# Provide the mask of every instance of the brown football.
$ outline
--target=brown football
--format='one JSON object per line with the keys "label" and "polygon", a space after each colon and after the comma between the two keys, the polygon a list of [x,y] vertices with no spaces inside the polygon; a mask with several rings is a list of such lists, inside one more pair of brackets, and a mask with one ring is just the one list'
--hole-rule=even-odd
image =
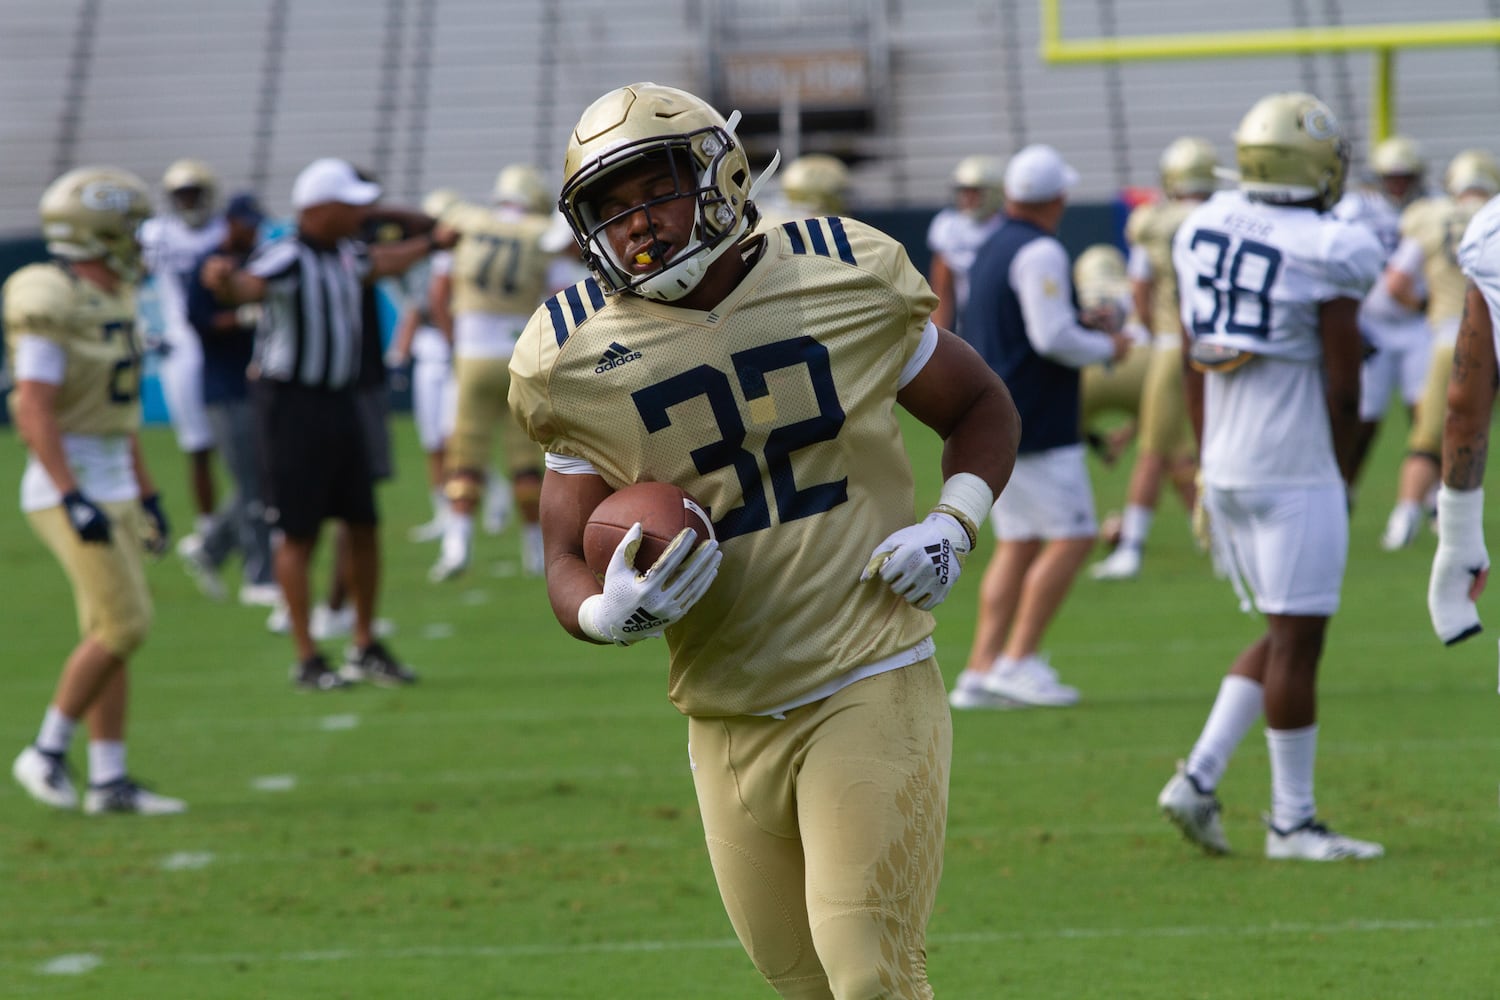
{"label": "brown football", "polygon": [[586,524],[583,537],[584,557],[589,568],[602,579],[615,550],[632,525],[638,522],[642,525],[642,539],[635,561],[637,572],[646,572],[683,528],[694,528],[700,542],[713,536],[711,519],[705,509],[686,491],[673,484],[647,481],[633,484],[616,491],[599,504]]}

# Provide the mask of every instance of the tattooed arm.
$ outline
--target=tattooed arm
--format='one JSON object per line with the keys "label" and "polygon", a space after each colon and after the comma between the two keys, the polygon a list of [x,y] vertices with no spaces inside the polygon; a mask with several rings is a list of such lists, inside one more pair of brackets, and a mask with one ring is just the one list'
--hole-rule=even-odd
{"label": "tattooed arm", "polygon": [[1497,392],[1497,364],[1490,312],[1483,295],[1471,280],[1467,287],[1464,310],[1456,344],[1448,391],[1442,450],[1442,479],[1452,489],[1470,490],[1482,486],[1486,464],[1490,421]]}

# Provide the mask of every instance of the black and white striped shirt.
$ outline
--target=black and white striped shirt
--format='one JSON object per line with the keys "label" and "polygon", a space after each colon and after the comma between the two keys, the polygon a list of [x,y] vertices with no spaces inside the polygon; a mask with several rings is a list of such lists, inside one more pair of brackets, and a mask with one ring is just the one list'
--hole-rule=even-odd
{"label": "black and white striped shirt", "polygon": [[353,386],[359,372],[362,331],[361,288],[370,265],[366,246],[351,240],[341,240],[332,248],[322,249],[309,245],[292,233],[259,247],[246,266],[246,270],[268,282],[263,315],[256,337],[254,358],[261,378],[327,390],[338,390]]}

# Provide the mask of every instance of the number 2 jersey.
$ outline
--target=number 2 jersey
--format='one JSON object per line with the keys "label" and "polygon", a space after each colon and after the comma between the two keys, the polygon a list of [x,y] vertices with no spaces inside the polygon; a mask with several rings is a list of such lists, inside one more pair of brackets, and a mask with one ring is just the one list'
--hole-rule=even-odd
{"label": "number 2 jersey", "polygon": [[1173,257],[1178,277],[1183,328],[1192,338],[1256,355],[1254,359],[1234,370],[1206,374],[1201,465],[1205,483],[1223,488],[1318,485],[1340,482],[1324,393],[1319,304],[1337,298],[1362,299],[1381,271],[1385,254],[1376,237],[1364,228],[1312,210],[1250,200],[1237,190],[1217,193],[1185,219],[1174,240]]}
{"label": "number 2 jersey", "polygon": [[[7,367],[20,380],[27,376],[17,368],[17,350],[24,337],[40,338],[61,363],[54,412],[67,458],[83,492],[96,500],[132,499],[137,493],[128,440],[139,426],[138,383],[139,350],[134,330],[135,303],[133,290],[128,284],[112,294],[74,276],[60,263],[43,263],[25,266],[9,278],[3,287]],[[22,505],[25,510],[40,509],[60,503],[60,494],[33,455],[22,480]],[[9,399],[14,417],[15,396]]]}
{"label": "number 2 jersey", "polygon": [[821,218],[782,224],[745,243],[747,251],[765,243],[739,286],[709,312],[689,310],[627,294],[606,297],[591,278],[550,299],[532,317],[512,359],[511,409],[527,432],[551,453],[587,460],[614,489],[642,479],[678,483],[709,509],[725,556],[712,588],[686,618],[666,632],[671,660],[669,696],[682,713],[697,716],[763,714],[816,697],[851,670],[910,654],[912,662],[930,655],[931,614],[917,610],[879,581],[858,580],[871,552],[885,537],[913,521],[914,483],[894,408],[901,370],[917,351],[936,298],[896,241],[852,219]]}

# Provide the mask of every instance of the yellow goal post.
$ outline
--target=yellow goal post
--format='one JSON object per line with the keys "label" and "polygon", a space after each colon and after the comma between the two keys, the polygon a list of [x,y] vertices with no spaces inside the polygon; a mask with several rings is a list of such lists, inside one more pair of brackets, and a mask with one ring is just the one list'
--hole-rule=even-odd
{"label": "yellow goal post", "polygon": [[1371,51],[1374,56],[1370,136],[1377,142],[1392,135],[1394,52],[1407,48],[1464,47],[1500,44],[1500,18],[1478,20],[1379,24],[1240,31],[1144,35],[1063,39],[1061,0],[1040,0],[1041,58],[1048,64],[1066,64],[1303,54],[1349,51]]}

